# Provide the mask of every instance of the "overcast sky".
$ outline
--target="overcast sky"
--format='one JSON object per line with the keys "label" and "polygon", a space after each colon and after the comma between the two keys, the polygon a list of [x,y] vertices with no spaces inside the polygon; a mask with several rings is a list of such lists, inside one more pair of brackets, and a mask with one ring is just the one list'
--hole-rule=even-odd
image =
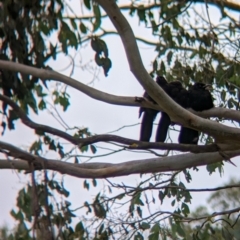
{"label": "overcast sky", "polygon": [[[66,113],[63,113],[64,120],[71,126],[88,127],[91,132],[100,134],[109,132],[122,126],[139,123],[138,114],[138,108],[112,105],[94,100],[83,94],[69,87],[68,91],[71,97],[71,105]],[[109,36],[103,39],[107,42],[110,55],[113,65],[106,79],[102,73],[102,69],[98,79],[91,84],[94,88],[110,93],[123,96],[141,96],[143,93],[143,89],[131,73],[126,58],[120,39],[116,36]],[[19,174],[14,170],[1,170],[0,193],[1,193],[0,202],[1,209],[0,220],[0,225],[5,224],[14,225],[13,220],[9,214],[10,210],[15,206],[16,195],[18,191],[30,179],[23,174]],[[235,158],[234,162],[238,167],[225,163],[224,174],[221,178],[217,172],[210,177],[205,167],[201,167],[199,172],[194,172],[192,175],[193,181],[187,185],[190,188],[196,188],[213,187],[218,186],[225,182],[231,177],[238,177],[239,173],[239,158]],[[82,188],[82,180],[72,177],[64,177],[66,187],[71,193],[69,199],[73,204],[73,208],[81,206],[87,200],[91,200],[94,196],[101,188],[97,188],[90,191]],[[16,125],[16,130],[11,132],[7,131],[1,140],[26,148],[36,139],[34,131],[27,129],[19,120]],[[122,152],[117,154],[91,160],[114,163],[123,162],[136,159],[143,159],[152,155],[141,153]],[[155,56],[154,48],[139,43],[142,59],[147,70],[151,70],[151,63]],[[56,127],[62,128],[48,112],[40,112],[39,117],[31,113],[31,118],[36,122]],[[139,25],[137,18],[131,18],[130,20],[136,36],[143,36],[148,39],[153,39],[150,29],[146,29],[143,24]],[[68,75],[71,70],[61,71],[69,64],[69,58],[65,56],[61,56],[56,62],[50,62],[50,64],[55,70]],[[79,68],[75,68],[72,77],[84,83],[90,83],[93,76],[86,71]],[[140,126],[126,128],[116,133],[124,137],[138,139]],[[94,53],[88,45],[79,53],[79,60],[81,65],[90,61],[94,57]],[[121,181],[133,186],[140,181],[139,175],[131,175],[133,176],[114,178],[112,181],[121,183]],[[205,205],[208,193],[195,193],[193,196],[192,209],[199,205]],[[114,29],[108,20],[103,20],[107,30]],[[218,16],[218,10],[210,8],[212,18]],[[177,133],[171,132],[172,139],[177,143]],[[56,156],[50,151],[46,156]],[[102,180],[98,180],[99,184],[107,184]],[[162,207],[171,205],[168,201]],[[179,180],[184,181],[184,177],[180,176]],[[105,153],[102,149],[96,153]],[[101,147],[105,144],[97,144]],[[65,145],[66,149],[71,145]],[[75,9],[80,6],[74,6]],[[154,134],[151,139],[154,140]],[[152,208],[157,208],[160,206],[156,206]],[[76,0],[74,4],[78,4]],[[157,117],[156,122],[159,122]]]}

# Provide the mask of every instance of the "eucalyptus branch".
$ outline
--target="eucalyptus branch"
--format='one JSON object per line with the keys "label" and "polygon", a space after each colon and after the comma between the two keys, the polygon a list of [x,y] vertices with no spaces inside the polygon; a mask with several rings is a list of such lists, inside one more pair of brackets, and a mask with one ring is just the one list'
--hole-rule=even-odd
{"label": "eucalyptus branch", "polygon": [[41,78],[42,81],[48,81],[54,80],[65,84],[85,94],[94,99],[112,104],[116,105],[129,106],[138,106],[149,107],[157,110],[160,109],[157,105],[153,104],[148,101],[143,101],[143,98],[130,97],[124,96],[118,96],[104,92],[98,90],[88,86],[74,79],[49,69],[40,69],[22,64],[4,60],[0,60],[0,69],[23,73]]}
{"label": "eucalyptus branch", "polygon": [[[9,61],[0,60],[0,68],[3,69],[18,72],[35,76],[40,78],[44,81],[51,79],[63,83],[70,86],[83,93],[94,99],[105,102],[110,104],[126,106],[133,107],[142,107],[149,108],[157,110],[164,110],[158,105],[152,103],[145,99],[141,97],[123,97],[106,93],[93,88],[81,83],[78,81],[66,76],[51,70],[40,69]],[[214,108],[201,112],[196,112],[188,108],[188,110],[199,116],[207,118],[212,117],[217,117],[231,120],[240,121],[240,112],[235,110],[223,108]],[[6,96],[0,100],[6,101],[5,102],[10,105],[10,102],[8,101]]]}
{"label": "eucalyptus branch", "polygon": [[[150,216],[146,217],[146,219],[153,218],[153,217],[155,218],[162,215],[166,214],[169,216],[167,217],[173,216],[177,218],[179,222],[188,222],[188,223],[196,221],[208,219],[206,220],[211,221],[211,219],[217,216],[228,215],[234,213],[236,213],[240,211],[240,207],[239,207],[237,208],[236,208],[224,211],[216,212],[213,213],[209,215],[200,217],[187,217],[183,216],[183,215],[168,211],[157,211],[153,214]],[[134,222],[126,222],[122,224],[132,224],[136,222]],[[142,218],[141,220],[138,221],[142,221]]]}
{"label": "eucalyptus branch", "polygon": [[[240,188],[240,184],[227,185],[225,186],[213,188],[198,188],[200,189],[194,188],[186,188],[179,186],[171,186],[170,184],[165,186],[157,186],[161,184],[157,183],[154,185],[151,184],[150,186],[140,188],[136,187],[130,187],[123,185],[118,184],[117,186],[111,186],[117,188],[122,188],[126,191],[123,193],[127,195],[131,194],[135,194],[139,192],[143,192],[149,190],[154,190],[171,189],[176,189],[188,192],[212,192],[229,189],[232,188]],[[112,197],[110,200],[111,200],[117,197]],[[130,190],[127,190],[127,188],[130,188]],[[167,180],[168,182],[171,180]],[[120,194],[116,195],[119,196]],[[162,182],[161,183],[162,185]]]}
{"label": "eucalyptus branch", "polygon": [[[188,0],[185,2],[200,3],[205,3],[205,1],[209,4],[214,5],[220,8],[225,7],[231,10],[238,11],[240,11],[240,4],[236,2],[232,1],[222,0],[191,0],[193,1]],[[142,10],[151,10],[157,8],[159,8],[163,5],[160,3],[155,3],[147,4],[143,5],[143,4],[138,5],[135,3],[131,3],[131,4],[121,5],[120,4],[119,9],[123,11],[128,11],[132,9],[136,9],[136,11],[139,7]],[[95,16],[92,15],[88,16],[82,16],[76,17],[78,16],[70,17],[67,16],[63,18],[69,19],[88,20],[95,18]],[[107,15],[102,13],[101,18],[103,18],[107,17]],[[170,0],[169,1],[169,3],[172,3],[174,1]],[[178,1],[175,2],[178,3]]]}
{"label": "eucalyptus branch", "polygon": [[[180,221],[186,222],[190,222],[197,221],[205,219],[209,219],[207,220],[211,221],[211,219],[217,216],[228,215],[234,213],[236,213],[240,211],[240,207],[236,208],[224,211],[216,212],[215,212],[210,215],[199,217],[194,218],[186,217],[181,216],[182,220]],[[173,215],[175,215],[174,213]]]}
{"label": "eucalyptus branch", "polygon": [[[224,156],[218,152],[194,154],[190,153],[158,158],[152,158],[141,160],[134,160],[116,164],[108,163],[86,163],[80,164],[58,161],[55,159],[49,159],[37,156],[27,152],[10,144],[0,141],[0,149],[8,156],[17,159],[25,161],[29,169],[29,163],[32,163],[35,170],[52,170],[64,174],[81,178],[103,178],[123,176],[133,174],[154,173],[158,172],[178,171],[193,167],[201,166],[214,163],[225,160]],[[17,160],[13,162],[9,160],[0,160],[0,169],[3,161],[6,170],[7,164],[11,170]],[[233,151],[226,151],[225,154],[230,158],[240,155],[240,150]],[[26,165],[21,164],[26,170]],[[21,167],[17,163],[15,166]]]}

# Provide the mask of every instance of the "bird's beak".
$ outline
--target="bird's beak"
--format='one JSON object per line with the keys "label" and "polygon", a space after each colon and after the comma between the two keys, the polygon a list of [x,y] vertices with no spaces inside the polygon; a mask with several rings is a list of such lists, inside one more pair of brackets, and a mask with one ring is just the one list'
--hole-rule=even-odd
{"label": "bird's beak", "polygon": [[203,87],[207,90],[213,90],[213,88],[211,84],[205,84],[205,87]]}

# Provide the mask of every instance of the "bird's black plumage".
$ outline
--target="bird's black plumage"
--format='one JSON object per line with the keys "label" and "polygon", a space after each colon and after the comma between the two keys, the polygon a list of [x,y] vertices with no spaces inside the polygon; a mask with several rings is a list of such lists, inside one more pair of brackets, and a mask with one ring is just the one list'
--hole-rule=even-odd
{"label": "bird's black plumage", "polygon": [[[196,111],[202,111],[210,109],[214,107],[213,100],[211,93],[207,89],[209,85],[202,83],[198,82],[194,84],[194,85],[190,87],[188,92],[189,94],[189,107]],[[199,134],[197,130],[192,129],[184,127],[181,127],[180,133],[178,139],[179,143],[186,144],[197,144],[198,142]]]}
{"label": "bird's black plumage", "polygon": [[171,122],[171,120],[167,113],[163,112],[161,114],[161,118],[160,118],[157,130],[156,137],[156,142],[164,142],[166,139],[167,134],[169,126],[170,126]]}
{"label": "bird's black plumage", "polygon": [[168,84],[166,91],[171,98],[181,106],[184,108],[188,108],[190,104],[189,101],[189,94],[187,90],[183,87],[181,82],[179,81],[173,81]]}
{"label": "bird's black plumage", "polygon": [[[153,123],[155,118],[159,111],[152,109],[147,108],[143,108],[141,107],[139,111],[139,118],[143,112],[143,117],[141,125],[140,136],[140,141],[149,141],[151,137],[153,127]],[[157,84],[163,88],[164,89],[167,84],[167,82],[165,78],[161,76],[158,76],[156,80]],[[144,96],[144,97],[153,102],[154,103],[156,103],[145,91]]]}
{"label": "bird's black plumage", "polygon": [[190,128],[182,127],[181,128],[180,133],[178,138],[178,142],[181,144],[196,144],[198,143],[199,135],[198,131]]}
{"label": "bird's black plumage", "polygon": [[[183,87],[180,81],[174,81],[167,84],[164,89],[169,96],[180,105],[185,108],[188,108],[189,106],[189,94],[187,90],[183,88]],[[170,118],[167,113],[163,112],[159,122],[156,137],[156,142],[164,142],[166,139],[167,134],[169,126],[170,126],[171,122]]]}
{"label": "bird's black plumage", "polygon": [[189,88],[190,102],[191,108],[196,111],[202,111],[210,109],[214,107],[213,100],[212,96],[208,89],[209,86],[210,85],[198,82]]}
{"label": "bird's black plumage", "polygon": [[[171,123],[170,117],[169,117],[167,113],[163,112],[162,111],[158,126],[156,134],[156,139],[155,137],[156,142],[164,142],[166,138],[169,126]],[[164,77],[160,76],[158,76],[157,79],[157,83],[162,87],[164,91],[168,94],[169,90],[170,90],[169,85]]]}
{"label": "bird's black plumage", "polygon": [[144,109],[139,110],[141,111],[139,115],[140,118],[142,111],[143,113],[143,117],[141,125],[140,136],[140,141],[145,141],[149,142],[149,141],[151,137],[153,127],[153,123],[155,119],[158,112],[157,110],[144,108]]}

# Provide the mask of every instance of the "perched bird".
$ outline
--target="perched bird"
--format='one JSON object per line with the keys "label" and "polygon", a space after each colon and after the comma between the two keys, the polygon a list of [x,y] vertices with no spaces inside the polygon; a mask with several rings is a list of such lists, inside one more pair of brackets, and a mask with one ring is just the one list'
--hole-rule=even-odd
{"label": "perched bird", "polygon": [[[139,111],[139,117],[141,117],[141,114],[144,113],[141,125],[140,136],[140,141],[145,141],[149,142],[149,141],[151,137],[153,127],[153,123],[159,111],[153,109],[141,107]],[[157,84],[163,88],[164,89],[168,83],[167,82],[165,78],[161,76],[158,76],[156,80]],[[147,93],[146,91],[143,96],[154,103],[156,103]]]}
{"label": "perched bird", "polygon": [[[211,85],[198,82],[191,86],[188,91],[189,95],[189,103],[190,103],[189,107],[196,111],[202,111],[210,109],[214,107],[213,100],[212,96],[208,89],[212,86]],[[180,133],[178,139],[179,143],[186,144],[197,144],[198,142],[199,134],[197,130],[192,129],[184,127],[181,127]]]}
{"label": "perched bird", "polygon": [[[189,106],[189,95],[188,91],[184,88],[183,87],[180,81],[174,81],[167,84],[164,89],[169,96],[176,102],[180,105],[185,108],[188,108]],[[167,113],[163,112],[159,122],[156,137],[156,142],[164,142],[166,139],[167,134],[169,126],[170,126],[171,122],[170,118]]]}

